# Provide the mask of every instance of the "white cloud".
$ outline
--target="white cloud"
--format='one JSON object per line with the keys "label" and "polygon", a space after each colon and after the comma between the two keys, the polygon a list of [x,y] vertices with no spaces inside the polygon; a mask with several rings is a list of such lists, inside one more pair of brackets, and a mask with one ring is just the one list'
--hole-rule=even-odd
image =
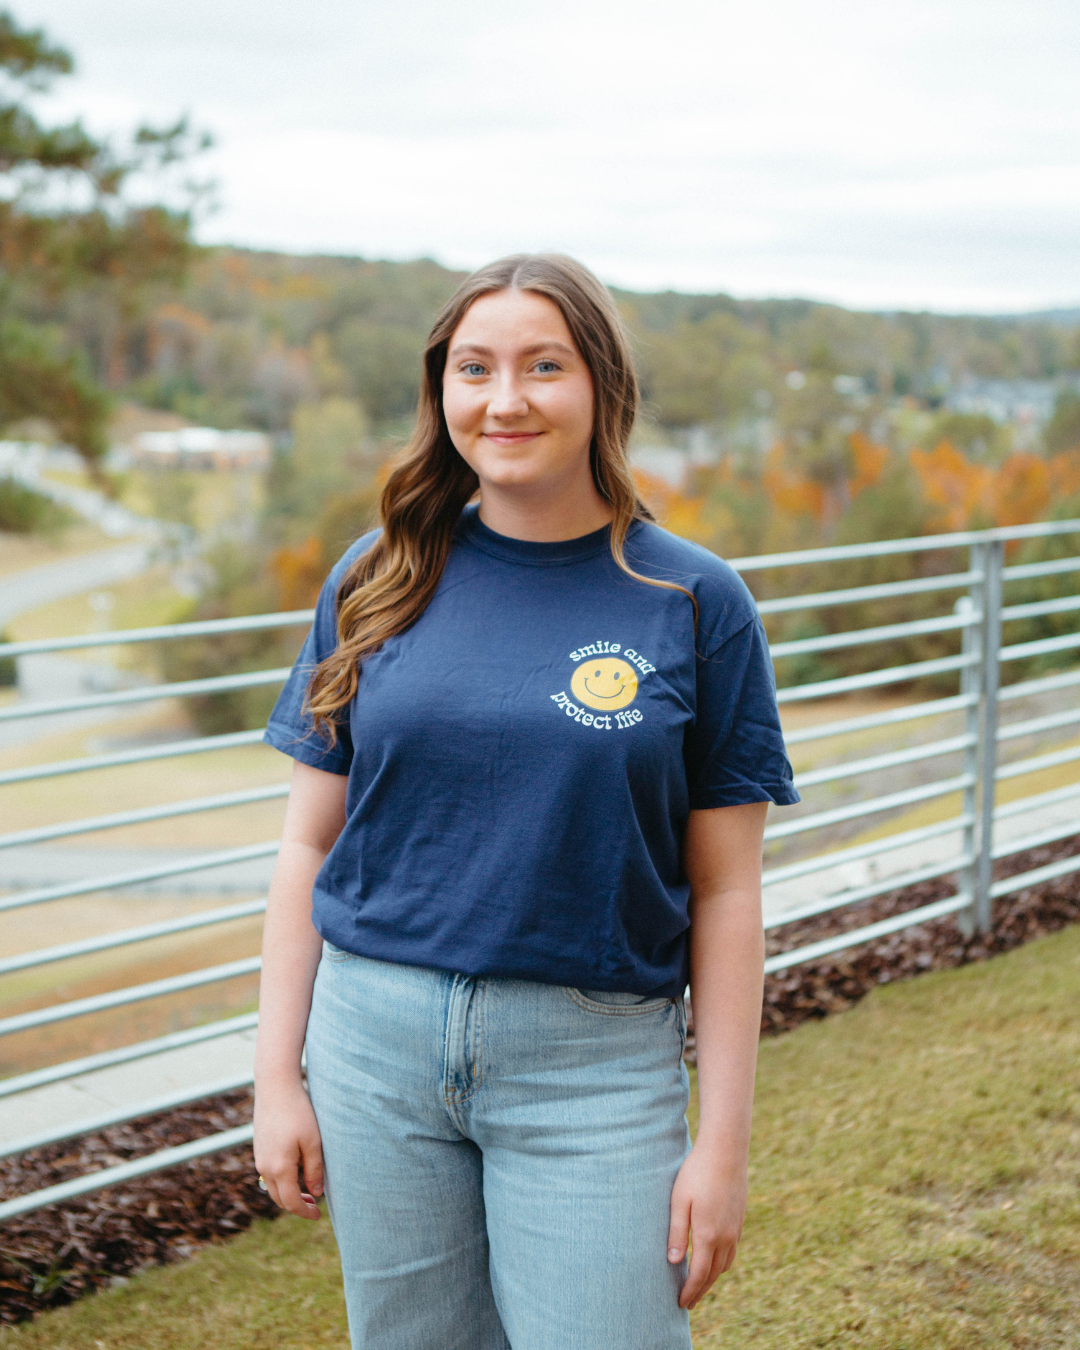
{"label": "white cloud", "polygon": [[579,254],[611,280],[631,285],[813,295],[861,305],[1002,309],[1075,302],[1080,296],[1080,122],[1072,93],[1080,10],[1071,0],[904,0],[891,7],[866,6],[865,0],[760,0],[753,6],[722,0],[549,0],[541,7],[474,0],[467,7],[421,0],[398,6],[319,0],[303,8],[277,0],[189,0],[183,7],[147,0],[39,0],[33,18],[75,49],[82,73],[55,101],[56,108],[84,109],[94,126],[117,127],[188,108],[220,134],[215,161],[225,208],[203,226],[203,237],[262,246],[400,257],[427,254],[461,266],[521,248],[558,247]]}

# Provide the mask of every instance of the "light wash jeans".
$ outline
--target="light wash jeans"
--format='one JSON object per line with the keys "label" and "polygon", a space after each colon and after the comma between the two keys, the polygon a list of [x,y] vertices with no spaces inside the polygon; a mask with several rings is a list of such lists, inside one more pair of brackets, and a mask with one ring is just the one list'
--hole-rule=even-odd
{"label": "light wash jeans", "polygon": [[668,1265],[666,1250],[671,1188],[689,1147],[683,1001],[584,991],[509,979],[475,978],[361,958],[324,944],[307,1032],[308,1082],[323,1141],[328,1204],[341,1254],[352,1347],[361,1350],[690,1350],[688,1315],[676,1303],[687,1267]]}

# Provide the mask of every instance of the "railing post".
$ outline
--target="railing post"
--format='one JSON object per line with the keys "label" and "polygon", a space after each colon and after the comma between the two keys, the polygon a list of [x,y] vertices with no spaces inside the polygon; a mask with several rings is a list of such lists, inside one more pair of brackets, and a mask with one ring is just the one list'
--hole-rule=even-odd
{"label": "railing post", "polygon": [[980,932],[989,932],[992,926],[992,908],[991,889],[993,877],[994,816],[997,758],[998,702],[1000,663],[1004,544],[1002,540],[990,539],[977,546],[982,555],[980,569],[985,576],[982,587],[981,684],[979,742],[979,846],[974,910],[976,927]]}
{"label": "railing post", "polygon": [[[968,939],[974,934],[976,923],[976,898],[978,891],[978,809],[977,787],[980,757],[980,696],[982,681],[980,665],[975,662],[961,669],[960,694],[975,696],[964,710],[964,729],[970,741],[964,752],[964,773],[972,780],[963,793],[962,812],[968,823],[963,827],[961,838],[961,854],[970,859],[958,878],[960,891],[967,894],[970,904],[957,913],[957,922],[963,936]],[[981,626],[972,623],[961,630],[962,653],[965,657],[978,656],[981,649]],[[978,603],[975,596],[979,595],[983,582],[977,582],[972,588],[976,594],[959,597],[953,611],[967,619],[978,611]],[[970,548],[969,571],[981,570],[984,562],[979,544]]]}

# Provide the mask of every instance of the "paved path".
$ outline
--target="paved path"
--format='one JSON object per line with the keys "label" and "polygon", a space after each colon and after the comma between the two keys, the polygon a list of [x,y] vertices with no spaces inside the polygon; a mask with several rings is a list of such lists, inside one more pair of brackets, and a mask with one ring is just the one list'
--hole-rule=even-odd
{"label": "paved path", "polygon": [[255,1031],[249,1030],[146,1057],[0,1099],[0,1157],[22,1142],[30,1142],[43,1133],[70,1135],[85,1133],[89,1125],[114,1112],[129,1115],[143,1103],[152,1104],[173,1094],[184,1094],[189,1101],[229,1083],[250,1081],[253,1074]]}
{"label": "paved path", "polygon": [[151,564],[153,544],[145,540],[138,540],[100,551],[71,557],[16,573],[0,580],[0,628],[21,614],[55,601],[130,579],[146,571]]}
{"label": "paved path", "polygon": [[[100,551],[59,560],[0,579],[0,629],[17,616],[56,601],[126,581],[145,572],[153,564],[154,542],[143,539]],[[18,658],[18,684],[21,701],[41,702],[106,691],[122,684],[117,671],[108,662],[45,654]],[[75,730],[128,716],[127,710],[104,709],[0,723],[0,751],[32,742],[42,737]]]}
{"label": "paved path", "polygon": [[[34,889],[83,881],[93,877],[145,870],[184,862],[206,852],[218,850],[115,848],[57,844],[32,846],[0,850],[0,887],[13,890]],[[137,884],[130,889],[139,895],[231,895],[265,891],[269,884],[275,858],[270,856]]]}
{"label": "paved path", "polygon": [[[846,863],[784,883],[768,887],[764,891],[764,912],[768,919],[787,910],[807,905],[879,882],[887,882],[890,877],[938,863],[947,863],[959,854],[961,846],[960,831],[919,843],[900,847],[867,859]],[[1056,825],[1080,827],[1076,799],[1006,818],[996,824],[995,843],[1002,844]]]}

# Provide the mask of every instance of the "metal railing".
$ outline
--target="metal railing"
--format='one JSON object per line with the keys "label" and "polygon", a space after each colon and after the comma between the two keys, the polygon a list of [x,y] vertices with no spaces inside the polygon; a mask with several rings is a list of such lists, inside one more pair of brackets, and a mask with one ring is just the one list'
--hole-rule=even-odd
{"label": "metal railing", "polygon": [[[841,747],[853,737],[933,728],[941,717],[961,720],[947,735],[923,734],[917,744],[844,759],[843,749],[795,777],[810,800],[818,789],[855,788],[870,775],[933,767],[930,778],[829,807],[811,800],[766,827],[765,895],[798,879],[806,889],[834,872],[832,886],[794,906],[769,909],[769,929],[854,905],[917,883],[955,875],[956,894],[766,959],[766,972],[777,972],[951,914],[966,935],[990,928],[994,899],[1080,869],[1080,857],[1068,858],[995,882],[995,861],[1079,832],[1072,813],[1046,825],[1043,814],[1080,798],[1080,780],[1001,803],[994,798],[998,783],[1080,761],[1080,743],[1000,764],[999,749],[1021,739],[1080,730],[1080,706],[1060,708],[999,726],[999,712],[1014,701],[1080,690],[1080,668],[1053,669],[1002,687],[1000,673],[1018,661],[1067,664],[1080,647],[1080,629],[1029,640],[1003,643],[1003,630],[1020,622],[1080,615],[1078,593],[1006,604],[1008,588],[1080,572],[1080,520],[751,557],[732,563],[754,588],[767,592],[758,607],[769,626],[791,615],[842,615],[844,606],[938,602],[944,613],[777,640],[770,646],[776,662],[880,646],[881,660],[856,674],[780,680],[781,709],[916,684],[919,700],[792,727],[786,737],[795,758],[816,741]],[[221,984],[259,970],[259,957],[249,957],[0,1018],[0,1037],[206,985]],[[258,1014],[247,1013],[0,1079],[0,1100],[78,1076],[252,1029]],[[278,843],[272,841],[0,896],[1,912],[197,873],[273,855]],[[279,684],[289,672],[279,668],[43,702],[20,702],[0,709],[0,723]],[[289,789],[282,783],[0,834],[0,850],[281,798]],[[0,658],[309,625],[312,610],[0,645]],[[1,975],[254,916],[266,908],[263,898],[0,959]],[[246,1125],[0,1203],[0,1220],[251,1140]],[[261,731],[244,731],[64,760],[0,772],[0,787],[247,745],[260,740]],[[791,571],[884,559],[914,561],[933,555],[936,567],[905,579],[811,590],[789,581]],[[251,1082],[250,1074],[151,1100],[79,1127],[79,1132]],[[1069,542],[1075,553],[1008,566],[1005,551],[1033,540]],[[902,654],[913,639],[953,642],[958,649],[943,655]],[[72,1133],[59,1127],[17,1140],[7,1154],[52,1142]],[[1004,838],[1004,823],[1039,810],[1041,828]],[[880,860],[909,853],[909,861],[884,874],[875,872]],[[933,818],[905,827],[904,811],[919,807]],[[873,836],[845,844],[845,835],[866,823]],[[777,849],[802,855],[772,863]],[[863,880],[852,884],[851,867],[863,867]]]}

